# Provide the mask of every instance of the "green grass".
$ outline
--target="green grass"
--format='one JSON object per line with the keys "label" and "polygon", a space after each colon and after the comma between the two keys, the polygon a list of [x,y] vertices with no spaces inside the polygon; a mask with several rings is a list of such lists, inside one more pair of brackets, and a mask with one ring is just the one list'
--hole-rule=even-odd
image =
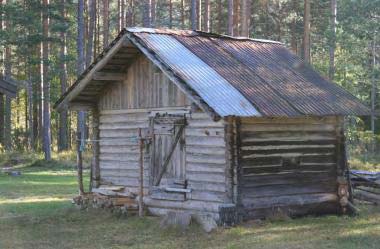
{"label": "green grass", "polygon": [[18,170],[22,170],[22,176],[16,177],[0,174],[0,248],[36,248],[40,249],[49,248],[175,248],[313,248],[379,248],[380,240],[380,214],[379,207],[372,208],[360,206],[362,213],[357,217],[339,216],[311,217],[284,221],[260,222],[246,223],[234,228],[226,229],[221,229],[211,234],[204,234],[200,228],[194,224],[186,231],[179,231],[172,229],[164,230],[159,227],[159,218],[149,217],[141,219],[137,217],[119,217],[103,210],[78,210],[71,203],[71,198],[77,193],[75,172],[72,163],[62,163],[60,159],[47,164],[35,157],[31,162],[27,160],[19,163]]}

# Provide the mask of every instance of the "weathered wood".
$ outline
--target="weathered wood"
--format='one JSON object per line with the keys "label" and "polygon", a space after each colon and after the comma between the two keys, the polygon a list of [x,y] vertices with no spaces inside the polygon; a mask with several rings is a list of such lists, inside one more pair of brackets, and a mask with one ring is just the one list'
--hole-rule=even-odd
{"label": "weathered wood", "polygon": [[79,195],[84,195],[83,176],[83,162],[81,144],[81,139],[82,137],[80,132],[78,132],[77,135],[77,175],[78,185]]}
{"label": "weathered wood", "polygon": [[95,72],[93,76],[93,80],[106,81],[122,81],[126,78],[126,74],[122,73],[113,73],[99,72]]}
{"label": "weathered wood", "polygon": [[225,153],[226,166],[224,171],[226,178],[226,187],[227,193],[226,193],[228,201],[232,202],[234,198],[233,186],[237,184],[234,180],[234,168],[236,167],[235,162],[235,155],[234,146],[236,143],[234,131],[234,119],[231,117],[225,119]]}
{"label": "weathered wood", "polygon": [[[177,86],[165,77],[163,73],[156,69],[158,68],[144,56],[138,56],[135,60],[128,68],[123,81],[120,85],[113,84],[108,86],[101,95],[99,105],[102,110],[119,110],[145,108],[149,109],[167,107],[176,107],[180,112],[180,107],[184,110],[186,105],[190,105],[190,101],[181,90],[177,89]],[[108,75],[103,79],[117,79],[112,77],[113,73],[107,73]],[[121,76],[123,73],[119,73]]]}
{"label": "weathered wood", "polygon": [[[148,209],[151,214],[158,216],[163,216],[167,215],[167,213],[172,211],[176,211],[179,209],[175,208],[172,208],[169,206],[165,207],[149,207]],[[218,220],[219,218],[219,214],[215,212],[201,211],[199,211],[191,209],[186,209],[187,212],[196,214],[200,213],[204,215],[208,215],[206,216],[215,219],[213,220]]]}
{"label": "weathered wood", "polygon": [[380,196],[379,194],[375,194],[361,190],[355,190],[354,193],[354,198],[361,200],[362,200],[374,203],[380,205]]}
{"label": "weathered wood", "polygon": [[187,172],[187,179],[194,181],[208,182],[219,183],[225,183],[225,177],[224,173],[212,173],[208,174],[201,172],[194,173],[192,172]]}
{"label": "weathered wood", "polygon": [[186,170],[189,172],[196,172],[215,173],[224,173],[225,171],[225,167],[222,167],[225,165],[217,164],[203,164],[191,163],[187,163],[186,166]]}
{"label": "weathered wood", "polygon": [[242,194],[243,198],[248,198],[269,197],[273,196],[292,195],[302,194],[323,193],[331,193],[336,191],[336,181],[328,181],[324,180],[316,183],[312,183],[304,184],[306,183],[293,184],[289,184],[270,186],[259,186],[251,188],[245,187],[246,191]]}
{"label": "weathered wood", "polygon": [[302,173],[315,172],[313,173],[322,172],[330,172],[330,175],[331,174],[336,171],[335,167],[336,165],[335,164],[329,165],[321,165],[318,164],[314,165],[304,165],[284,167],[283,165],[275,166],[256,167],[248,168],[243,168],[243,174],[248,176],[252,174],[269,173],[286,173],[290,172],[297,173]]}
{"label": "weathered wood", "polygon": [[76,82],[77,86],[71,91],[68,94],[65,98],[64,101],[59,102],[55,108],[59,111],[68,103],[74,100],[75,100],[75,98],[84,88],[90,84],[94,74],[102,69],[112,58],[118,51],[121,47],[125,46],[125,41],[124,39],[120,39],[105,55],[90,71],[77,83]]}
{"label": "weathered wood", "polygon": [[203,181],[191,180],[189,180],[188,183],[187,187],[190,189],[204,191],[209,191],[225,193],[227,189],[225,183],[219,183]]}
{"label": "weathered wood", "polygon": [[150,207],[170,208],[175,209],[189,210],[205,212],[209,212],[218,213],[220,204],[219,202],[208,202],[192,200],[187,200],[186,202],[178,201],[161,200],[157,200],[147,197],[146,197],[144,201],[145,204]]}
{"label": "weathered wood", "polygon": [[92,167],[92,174],[91,179],[92,183],[91,186],[95,188],[99,186],[100,182],[100,166],[99,157],[100,153],[99,138],[99,113],[98,109],[94,109],[92,112],[92,141],[93,139],[92,148],[93,152]]}
{"label": "weathered wood", "polygon": [[181,79],[165,66],[163,62],[159,60],[156,56],[143,46],[140,44],[139,40],[130,35],[127,34],[128,38],[136,45],[143,54],[159,68],[161,69],[161,70],[166,76],[169,79],[174,83],[175,83],[178,88],[185,93],[191,101],[191,102],[195,102],[204,112],[208,113],[213,120],[219,120],[220,116],[209,106],[202,100],[200,96],[185,84]]}
{"label": "weathered wood", "polygon": [[208,191],[202,190],[193,190],[190,195],[192,200],[197,200],[207,202],[218,202],[222,203],[229,202],[230,198],[225,193]]}
{"label": "weathered wood", "polygon": [[318,173],[314,172],[290,172],[286,173],[282,172],[279,174],[251,175],[244,175],[242,181],[242,185],[248,187],[270,186],[277,185],[284,185],[300,183],[307,185],[309,183],[318,183],[324,181],[329,181],[334,182],[336,179],[336,175],[332,174],[329,172],[322,172]]}
{"label": "weathered wood", "polygon": [[298,204],[293,205],[289,205],[278,207],[275,206],[270,208],[266,208],[256,209],[258,208],[250,209],[245,209],[243,220],[252,219],[257,219],[271,217],[297,217],[306,215],[311,214],[319,215],[330,214],[335,214],[339,212],[339,207],[336,201],[327,201],[323,202],[307,204],[302,205]]}
{"label": "weathered wood", "polygon": [[320,119],[312,118],[308,119],[300,118],[291,119],[243,118],[240,128],[241,144],[239,152],[239,157],[241,169],[241,178],[239,182],[241,202],[248,216],[270,215],[272,207],[281,207],[287,212],[293,208],[298,213],[306,212],[317,209],[319,203],[332,203],[332,208],[338,208],[337,183],[336,178],[337,174],[336,167],[336,135],[335,131],[337,124],[335,118]]}
{"label": "weathered wood", "polygon": [[171,193],[163,191],[156,191],[150,194],[150,198],[160,200],[178,201],[185,201],[185,194],[183,193]]}
{"label": "weathered wood", "polygon": [[188,163],[207,164],[218,164],[225,165],[226,161],[225,156],[221,155],[202,154],[198,154],[188,153],[186,157],[186,162]]}
{"label": "weathered wood", "polygon": [[169,163],[176,147],[180,138],[182,135],[185,126],[180,126],[180,127],[177,133],[171,146],[170,147],[168,155],[167,155],[163,164],[157,176],[158,177],[154,179],[154,186],[158,186],[159,185],[163,175],[166,171]]}
{"label": "weathered wood", "polygon": [[318,193],[316,194],[311,194],[289,195],[284,195],[273,197],[260,197],[253,199],[243,199],[243,204],[245,208],[252,209],[269,208],[285,206],[294,205],[299,205],[316,204],[326,202],[338,202],[338,197],[336,193]]}
{"label": "weathered wood", "polygon": [[142,217],[143,215],[143,208],[144,188],[144,158],[143,160],[144,154],[144,141],[143,141],[141,128],[139,128],[138,136],[139,138],[139,216]]}

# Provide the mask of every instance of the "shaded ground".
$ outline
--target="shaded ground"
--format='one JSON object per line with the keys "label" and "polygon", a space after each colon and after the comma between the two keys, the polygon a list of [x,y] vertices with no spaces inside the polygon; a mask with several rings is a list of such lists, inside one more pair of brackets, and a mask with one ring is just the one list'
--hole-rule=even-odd
{"label": "shaded ground", "polygon": [[159,218],[149,217],[142,219],[135,217],[118,217],[105,211],[80,211],[73,207],[70,200],[76,193],[76,184],[75,171],[68,166],[59,165],[59,161],[44,165],[40,161],[31,166],[21,165],[22,176],[10,176],[0,173],[0,248],[36,248],[40,249],[49,248],[282,248],[379,248],[380,242],[380,207],[370,208],[361,205],[362,214],[357,217],[338,216],[312,217],[292,220],[245,224],[231,229],[223,229],[208,235],[203,233],[198,226],[192,225],[188,231],[165,230],[159,229]]}

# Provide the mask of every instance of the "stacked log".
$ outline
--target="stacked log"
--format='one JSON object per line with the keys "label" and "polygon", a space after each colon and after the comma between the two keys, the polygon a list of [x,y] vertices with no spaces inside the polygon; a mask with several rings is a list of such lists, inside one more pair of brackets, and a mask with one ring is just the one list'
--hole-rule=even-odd
{"label": "stacked log", "polygon": [[73,198],[73,203],[81,209],[87,209],[89,208],[110,210],[111,212],[125,215],[128,214],[136,214],[138,210],[138,203],[136,199],[132,197],[120,196],[108,196],[97,193],[91,193],[83,195]]}
{"label": "stacked log", "polygon": [[358,200],[363,201],[377,205],[380,205],[380,172],[372,172],[362,171],[350,170],[350,178],[353,189],[353,194],[354,198]]}

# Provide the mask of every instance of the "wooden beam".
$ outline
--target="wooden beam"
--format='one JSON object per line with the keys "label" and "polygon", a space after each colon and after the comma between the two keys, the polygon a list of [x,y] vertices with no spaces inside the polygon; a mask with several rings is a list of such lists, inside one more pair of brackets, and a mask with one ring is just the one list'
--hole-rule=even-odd
{"label": "wooden beam", "polygon": [[94,74],[104,68],[107,64],[118,51],[122,48],[128,46],[130,46],[130,42],[124,38],[126,38],[124,35],[104,56],[99,62],[95,64],[93,68],[86,74],[84,76],[77,84],[67,95],[62,101],[57,104],[56,109],[59,110],[66,104],[67,104],[72,100],[78,95],[79,95],[82,90],[91,83],[91,81],[93,78]]}
{"label": "wooden beam", "polygon": [[70,102],[70,104],[68,106],[69,110],[76,111],[84,111],[93,110],[96,106],[96,104],[92,102],[81,102],[75,101],[77,102]]}
{"label": "wooden beam", "polygon": [[99,72],[95,72],[93,76],[93,80],[106,81],[122,81],[127,78],[125,73],[117,73]]}

